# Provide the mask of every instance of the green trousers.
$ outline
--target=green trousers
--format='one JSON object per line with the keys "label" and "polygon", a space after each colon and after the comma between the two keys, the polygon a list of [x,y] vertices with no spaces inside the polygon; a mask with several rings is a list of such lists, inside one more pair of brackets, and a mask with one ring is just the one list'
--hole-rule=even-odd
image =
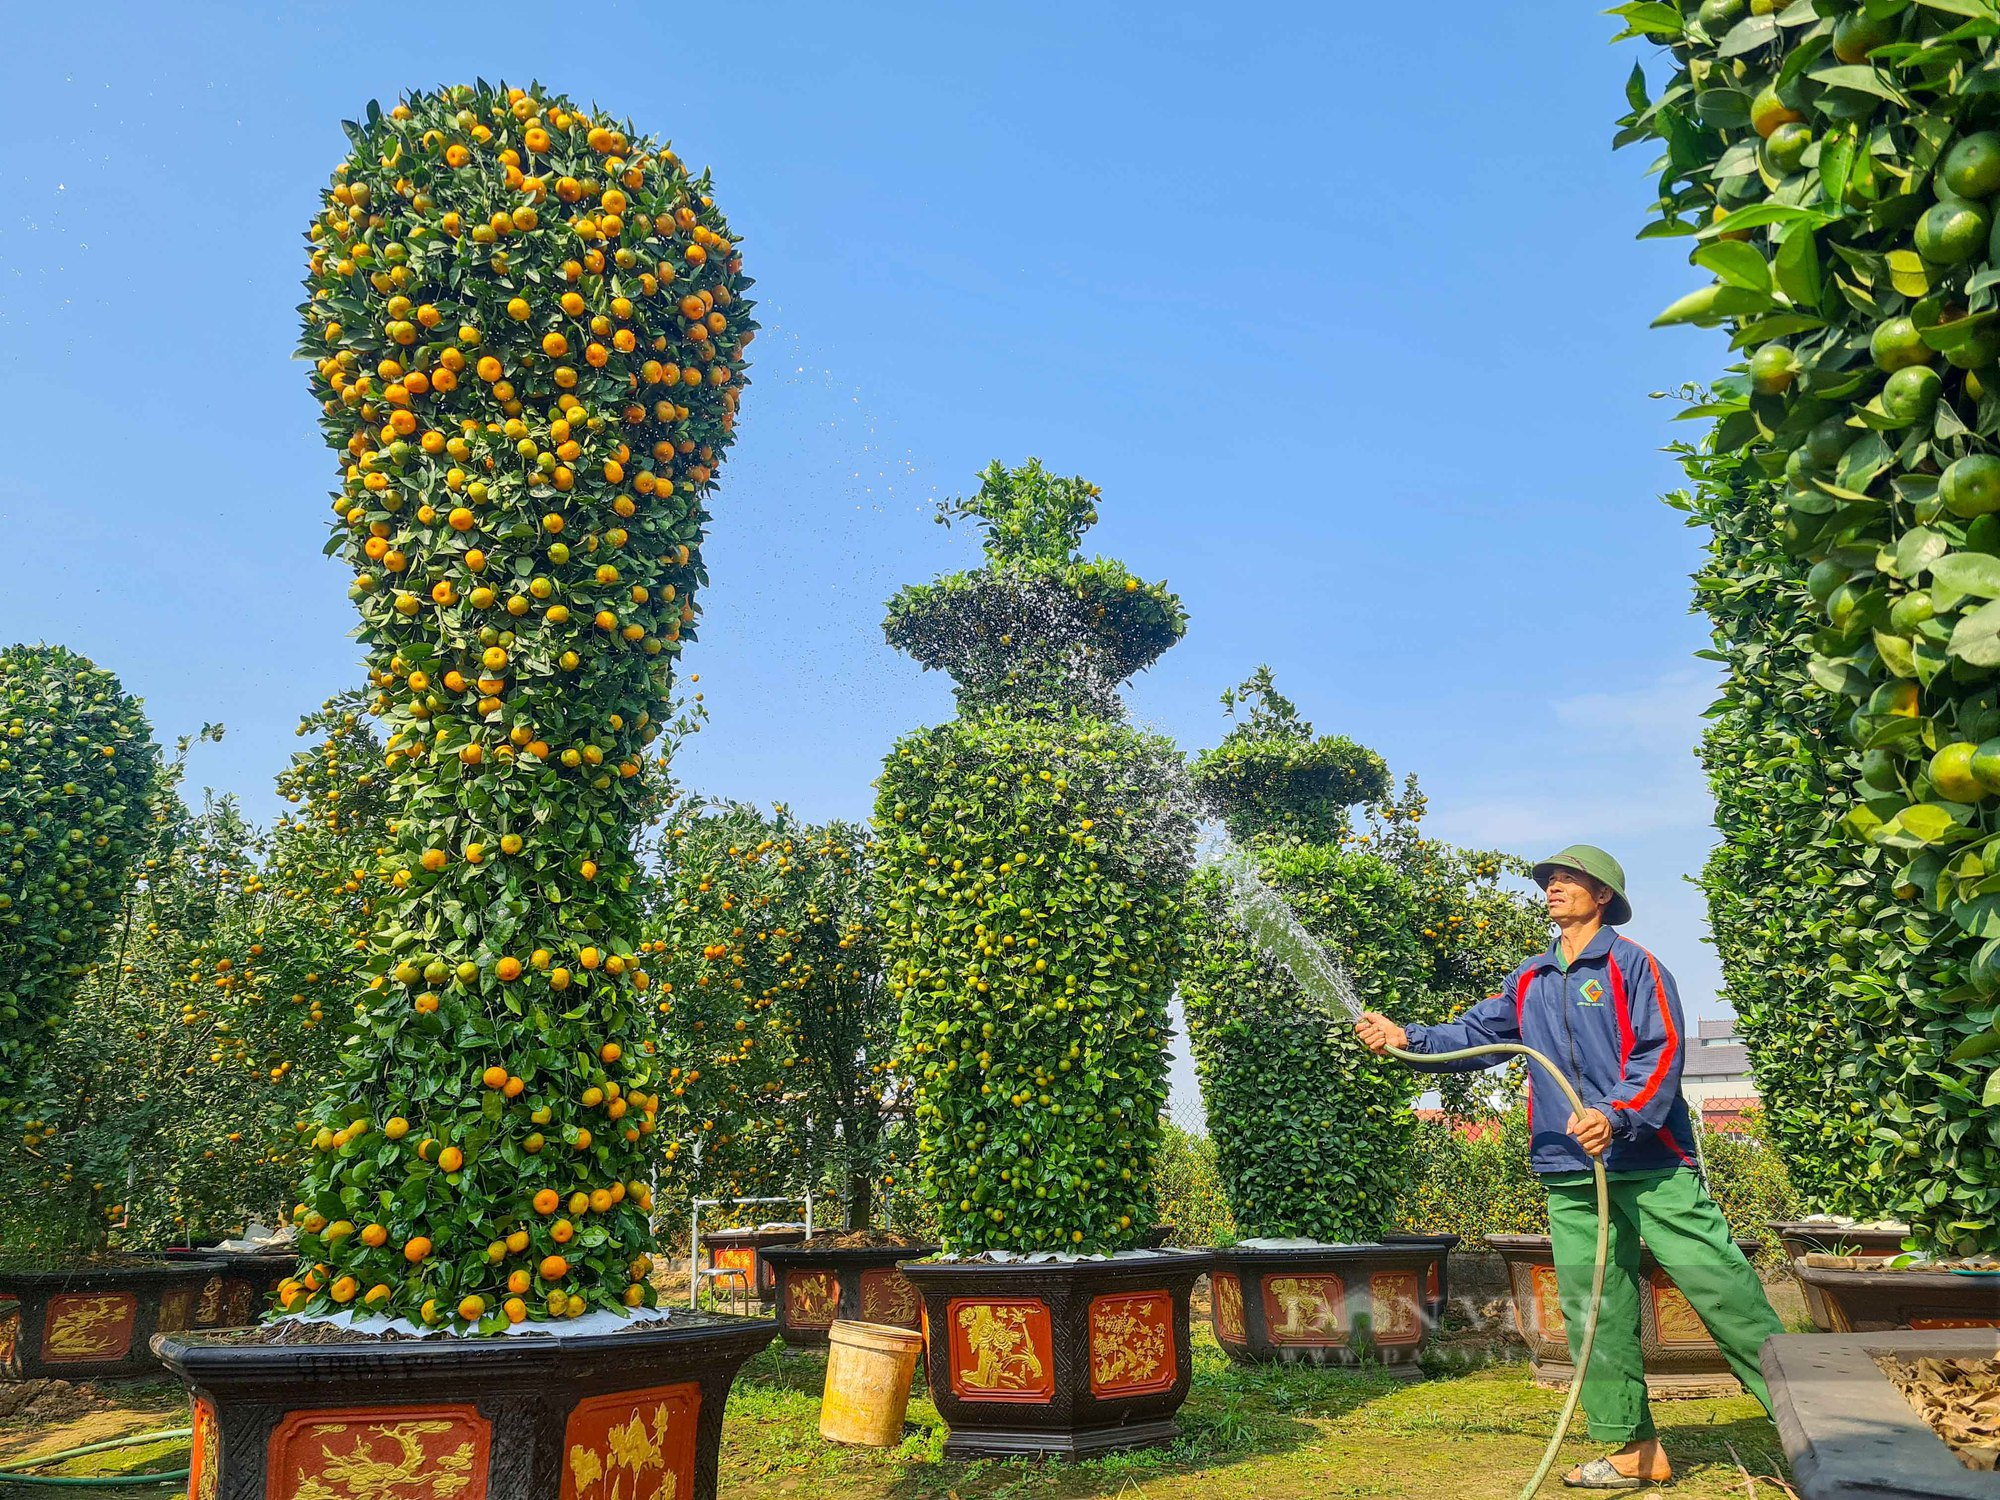
{"label": "green trousers", "polygon": [[[1609,1182],[1611,1221],[1601,1311],[1581,1399],[1592,1440],[1623,1443],[1655,1436],[1645,1381],[1641,1339],[1641,1297],[1648,1295],[1641,1273],[1641,1241],[1691,1304],[1740,1381],[1770,1411],[1770,1398],[1757,1361],[1765,1339],[1784,1330],[1752,1267],[1735,1245],[1723,1215],[1692,1170],[1613,1175]],[[1566,1174],[1543,1179],[1549,1193],[1549,1217],[1559,1296],[1574,1360],[1587,1315],[1595,1255],[1595,1190],[1589,1175]]]}

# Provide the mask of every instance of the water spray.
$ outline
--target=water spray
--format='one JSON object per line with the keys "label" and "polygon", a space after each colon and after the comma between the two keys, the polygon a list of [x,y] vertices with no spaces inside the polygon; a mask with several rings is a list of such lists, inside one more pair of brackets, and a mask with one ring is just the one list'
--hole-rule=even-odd
{"label": "water spray", "polygon": [[[1260,879],[1253,854],[1230,847],[1225,834],[1210,857],[1227,882],[1229,914],[1266,956],[1289,971],[1318,1021],[1334,1026],[1345,1020],[1358,1023],[1365,1010],[1342,963],[1302,926],[1286,902]],[[1575,1360],[1575,1372],[1558,1423],[1538,1467],[1519,1498],[1532,1500],[1553,1468],[1576,1412],[1597,1329],[1608,1256],[1609,1216],[1608,1185],[1602,1155],[1592,1157],[1598,1224],[1590,1299]],[[1498,1043],[1423,1055],[1392,1046],[1384,1050],[1403,1062],[1418,1065],[1485,1057],[1519,1056],[1541,1065],[1580,1115],[1586,1107],[1574,1088],[1547,1056],[1521,1043]]]}

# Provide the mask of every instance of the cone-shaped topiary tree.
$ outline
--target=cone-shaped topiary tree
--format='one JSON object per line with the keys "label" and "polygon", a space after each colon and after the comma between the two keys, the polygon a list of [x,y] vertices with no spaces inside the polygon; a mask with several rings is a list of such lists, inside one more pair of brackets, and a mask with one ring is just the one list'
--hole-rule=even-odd
{"label": "cone-shaped topiary tree", "polygon": [[[1425,801],[1412,783],[1392,802],[1388,768],[1378,755],[1343,738],[1317,737],[1263,667],[1222,701],[1237,723],[1220,744],[1195,758],[1192,774],[1211,812],[1222,819],[1251,867],[1242,873],[1275,889],[1307,931],[1338,955],[1363,1002],[1409,1019],[1439,1019],[1486,993],[1542,938],[1543,925],[1528,903],[1498,887],[1500,872],[1524,873],[1525,867],[1500,855],[1464,852],[1420,833]],[[1238,1229],[1246,1237],[1301,1237],[1333,1243],[1375,1240],[1388,1226],[1410,1175],[1415,1122],[1410,1105],[1429,1081],[1397,1062],[1370,1057],[1329,997],[1304,997],[1290,973],[1264,953],[1232,916],[1232,870],[1211,867],[1197,873],[1190,901],[1188,954],[1180,989],[1220,1170]],[[1365,801],[1375,807],[1372,827],[1356,830],[1349,809]]]}
{"label": "cone-shaped topiary tree", "polygon": [[1185,613],[1164,585],[1142,583],[1117,562],[1080,556],[1080,536],[1096,519],[1097,488],[1079,478],[1058,478],[1034,461],[1019,469],[989,466],[976,495],[948,506],[941,519],[972,519],[985,539],[985,566],[905,590],[892,601],[885,629],[891,642],[955,679],[961,717],[902,738],[885,762],[876,816],[882,938],[891,986],[901,999],[903,1064],[915,1088],[921,1168],[946,1248],[1114,1251],[1136,1244],[1151,1222],[1148,1184],[1167,1079],[1168,1004],[1179,952],[1180,894],[1191,859],[1192,819],[1168,795],[1179,760],[1170,742],[1124,723],[1117,687],[1184,634]]}
{"label": "cone-shaped topiary tree", "polygon": [[19,645],[0,651],[0,1113],[14,1105],[34,1048],[63,1017],[123,902],[133,866],[144,850],[161,759],[140,705],[110,673],[63,647]]}
{"label": "cone-shaped topiary tree", "polygon": [[739,257],[707,189],[666,146],[550,93],[480,85],[412,95],[385,113],[372,104],[314,222],[304,332],[328,442],[343,458],[332,545],[351,565],[397,825],[390,880],[371,917],[370,984],[347,1043],[344,1078],[308,1135],[315,1152],[298,1209],[310,1272],[283,1291],[289,1309],[361,1308],[490,1333],[518,1321],[648,1304],[647,1141],[655,1112],[632,839],[655,802],[644,764],[662,729],[674,659],[692,623],[708,494],[732,433],[750,324]]}

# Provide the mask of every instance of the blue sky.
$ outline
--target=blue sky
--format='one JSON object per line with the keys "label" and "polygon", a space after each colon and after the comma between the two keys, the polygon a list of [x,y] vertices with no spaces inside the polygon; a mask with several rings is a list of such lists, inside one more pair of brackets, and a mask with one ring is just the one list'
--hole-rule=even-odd
{"label": "blue sky", "polygon": [[882,644],[882,602],[901,584],[971,560],[971,541],[928,520],[988,459],[1037,457],[1104,488],[1097,548],[1177,587],[1193,618],[1187,639],[1134,687],[1135,712],[1197,748],[1221,733],[1216,694],[1264,660],[1322,730],[1352,734],[1425,782],[1438,834],[1536,855],[1580,838],[1611,847],[1630,871],[1638,937],[1679,973],[1691,1011],[1712,1015],[1716,970],[1691,875],[1713,838],[1692,754],[1710,684],[1687,603],[1698,540],[1655,496],[1676,482],[1669,406],[1648,395],[1721,367],[1719,335],[1646,329],[1650,316],[1699,280],[1676,245],[1633,240],[1648,198],[1645,152],[1607,150],[1635,50],[1593,8],[1445,0],[1426,6],[1116,4],[597,6],[146,6],[109,2],[10,12],[9,127],[0,153],[0,392],[12,438],[0,446],[0,639],[55,639],[92,655],[143,696],[162,739],[219,719],[229,730],[193,772],[266,816],[298,715],[357,678],[343,576],[320,552],[332,469],[292,347],[305,223],[344,144],[337,121],[404,89],[472,78],[542,81],[630,117],[713,170],[761,300],[754,384],[716,508],[702,639],[690,654],[714,717],[683,765],[704,790],[856,817],[895,734],[950,714],[948,688]]}

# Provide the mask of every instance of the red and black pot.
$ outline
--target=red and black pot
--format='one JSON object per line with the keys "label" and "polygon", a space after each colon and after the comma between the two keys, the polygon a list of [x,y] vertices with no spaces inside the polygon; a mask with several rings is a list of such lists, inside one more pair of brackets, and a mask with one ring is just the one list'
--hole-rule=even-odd
{"label": "red and black pot", "polygon": [[996,1261],[980,1260],[904,1262],[902,1269],[924,1302],[926,1374],[931,1396],[949,1430],[943,1454],[952,1459],[1032,1454],[1069,1458],[1169,1442],[1180,1433],[1174,1416],[1187,1397],[1192,1371],[1188,1306],[1194,1282],[1211,1264],[1207,1253],[1140,1251],[1105,1258]]}
{"label": "red and black pot", "polygon": [[1212,1326],[1222,1350],[1239,1363],[1307,1363],[1355,1366],[1378,1365],[1397,1376],[1417,1377],[1419,1356],[1435,1330],[1445,1295],[1446,1236],[1354,1245],[1236,1246],[1215,1250],[1210,1290]]}
{"label": "red and black pot", "polygon": [[1830,1333],[1869,1333],[1896,1330],[2000,1329],[2000,1272],[1922,1266],[1897,1269],[1864,1261],[1851,1265],[1813,1264],[1823,1256],[1807,1255],[1793,1261],[1793,1270],[1810,1296],[1824,1309]]}
{"label": "red and black pot", "polygon": [[0,1374],[16,1379],[108,1380],[157,1375],[160,1365],[148,1345],[153,1334],[191,1328],[203,1287],[221,1268],[205,1259],[169,1260],[135,1256],[75,1267],[0,1268]]}
{"label": "red and black pot", "polygon": [[258,1322],[269,1309],[279,1283],[299,1266],[297,1257],[288,1250],[252,1252],[170,1246],[156,1253],[162,1258],[177,1263],[202,1260],[216,1267],[197,1297],[191,1329],[247,1326]]}
{"label": "red and black pot", "polygon": [[[1870,1257],[1898,1255],[1910,1232],[1906,1224],[1861,1225],[1838,1219],[1767,1220],[1767,1227],[1780,1238],[1788,1266],[1796,1270],[1800,1259],[1809,1254]],[[1843,1331],[1837,1326],[1818,1285],[1800,1278],[1801,1288],[1814,1326],[1823,1332]]]}
{"label": "red and black pot", "polygon": [[[700,1247],[709,1253],[712,1269],[733,1271],[740,1279],[740,1286],[768,1309],[776,1300],[776,1279],[773,1269],[764,1258],[764,1252],[772,1248],[799,1244],[806,1239],[803,1226],[738,1228],[713,1231],[701,1234]],[[714,1278],[716,1291],[725,1295],[733,1289],[728,1278]]]}
{"label": "red and black pot", "polygon": [[[1655,1400],[1736,1395],[1741,1385],[1691,1304],[1648,1250],[1641,1247],[1641,1342],[1648,1392]],[[1486,1245],[1500,1253],[1507,1266],[1517,1328],[1530,1350],[1536,1384],[1557,1388],[1568,1387],[1574,1373],[1550,1240],[1547,1235],[1497,1234],[1486,1236]],[[1735,1242],[1747,1259],[1761,1248],[1753,1240],[1739,1239]]]}
{"label": "red and black pot", "polygon": [[629,1329],[584,1334],[557,1328],[522,1336],[381,1338],[348,1333],[340,1342],[275,1343],[273,1330],[167,1334],[153,1340],[160,1359],[191,1388],[195,1407],[189,1495],[209,1500],[303,1500],[307,1497],[419,1496],[434,1500],[625,1500],[643,1493],[714,1500],[725,1402],[741,1365],[767,1346],[774,1330],[770,1320],[678,1311]]}
{"label": "red and black pot", "polygon": [[857,1248],[815,1248],[809,1244],[772,1247],[761,1252],[762,1261],[771,1267],[775,1282],[775,1311],[780,1334],[791,1347],[824,1346],[834,1320],[857,1321],[919,1330],[923,1303],[897,1263],[935,1254],[937,1246],[924,1244]]}

